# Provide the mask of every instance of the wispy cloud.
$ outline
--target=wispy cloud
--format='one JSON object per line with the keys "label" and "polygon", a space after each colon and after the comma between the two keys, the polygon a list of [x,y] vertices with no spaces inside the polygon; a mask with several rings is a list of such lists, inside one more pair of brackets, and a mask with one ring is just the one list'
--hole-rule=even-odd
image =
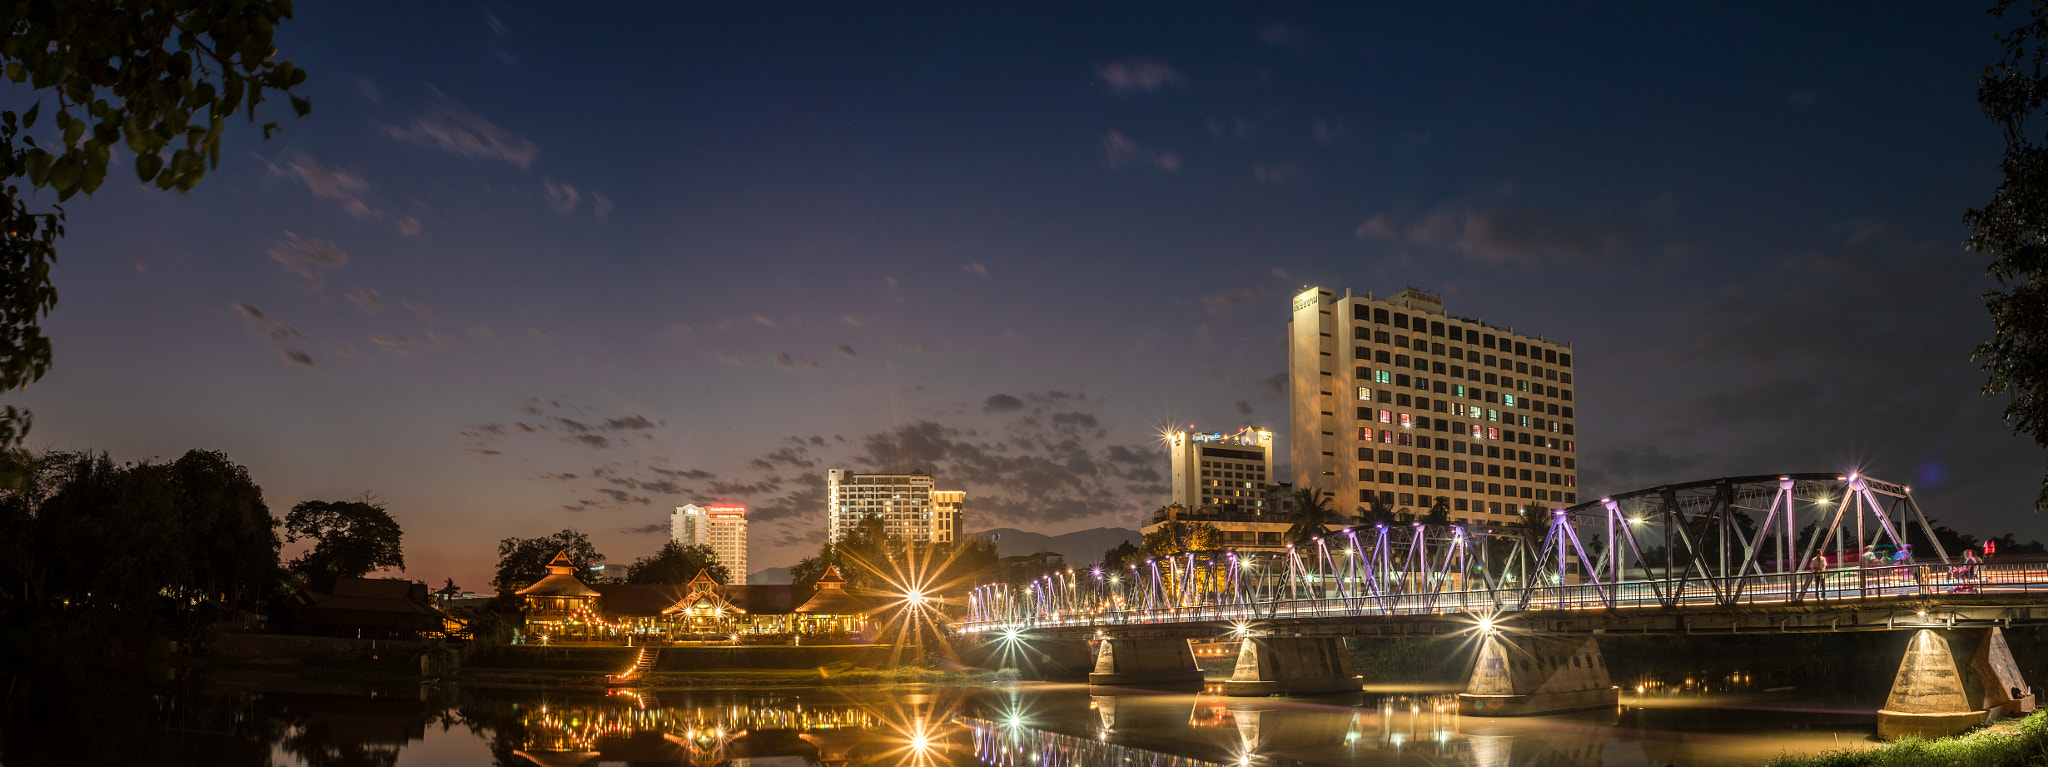
{"label": "wispy cloud", "polygon": [[560,214],[567,214],[573,212],[582,199],[582,194],[574,185],[565,183],[558,185],[552,181],[544,182],[544,188],[546,199],[550,207]]}
{"label": "wispy cloud", "polygon": [[1164,61],[1147,58],[1131,58],[1099,64],[1095,66],[1097,77],[1106,89],[1119,95],[1156,92],[1168,86],[1185,87],[1189,84],[1187,78]]}
{"label": "wispy cloud", "polygon": [[1436,248],[1487,263],[1533,266],[1558,261],[1593,263],[1611,261],[1629,253],[1639,236],[1639,225],[1632,218],[1616,215],[1567,218],[1534,206],[1516,209],[1493,209],[1440,207],[1420,220],[1406,224],[1387,214],[1372,215],[1354,231],[1359,240],[1381,240]]}
{"label": "wispy cloud", "polygon": [[374,315],[380,312],[383,306],[383,302],[380,295],[376,290],[368,288],[357,288],[346,293],[345,297],[356,305],[365,313]]}
{"label": "wispy cloud", "polygon": [[514,132],[496,125],[443,96],[439,102],[404,126],[382,126],[386,135],[404,142],[435,149],[471,159],[492,160],[513,164],[523,169],[530,168],[539,150],[533,142]]}
{"label": "wispy cloud", "polygon": [[1103,135],[1101,141],[1105,164],[1112,169],[1119,169],[1136,164],[1140,164],[1168,172],[1178,171],[1182,163],[1177,154],[1167,150],[1157,150],[1141,145],[1118,130],[1112,129]]}
{"label": "wispy cloud", "polygon": [[251,334],[265,339],[273,343],[281,357],[291,364],[307,368],[314,368],[314,360],[296,344],[310,340],[294,327],[271,319],[257,307],[243,302],[233,302],[229,306],[244,322],[247,329]]}
{"label": "wispy cloud", "polygon": [[295,234],[287,231],[287,239],[274,244],[268,251],[268,256],[288,270],[305,278],[315,291],[324,289],[324,273],[338,269],[346,265],[349,259],[345,252],[332,242],[316,239],[302,239]]}
{"label": "wispy cloud", "polygon": [[305,153],[295,153],[283,169],[273,169],[301,182],[316,199],[337,201],[348,213],[358,217],[372,217],[379,214],[364,199],[370,189],[370,183],[360,175],[336,166],[324,165]]}
{"label": "wispy cloud", "polygon": [[819,363],[813,358],[796,357],[786,352],[780,352],[775,355],[774,361],[777,367],[786,370],[797,370],[814,371],[819,368]]}

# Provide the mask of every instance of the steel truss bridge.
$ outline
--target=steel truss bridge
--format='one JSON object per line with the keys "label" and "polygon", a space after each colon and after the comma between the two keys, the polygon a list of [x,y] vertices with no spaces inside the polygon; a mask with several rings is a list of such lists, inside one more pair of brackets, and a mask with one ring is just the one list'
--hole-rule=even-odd
{"label": "steel truss bridge", "polygon": [[[1854,622],[1890,628],[1899,601],[1995,604],[2017,600],[2028,605],[2048,603],[2048,562],[1973,563],[1943,549],[1908,487],[1856,473],[1728,477],[1645,489],[1550,511],[1547,519],[1510,527],[1406,524],[1356,525],[1280,551],[1210,551],[1155,557],[1113,573],[1099,569],[1050,573],[1024,584],[988,584],[973,588],[961,630],[1079,634],[1119,627],[1118,631],[1214,626],[1368,624],[1470,622],[1511,614],[1521,618],[1584,616],[1597,628],[1692,607],[1725,614],[1760,607],[1812,609],[1816,605]],[[1917,561],[1864,561],[1865,546],[1883,555],[1905,546],[1909,527],[1921,533]],[[1948,623],[1999,620],[1997,611],[1948,612]],[[1818,555],[1828,569],[1816,575],[1810,568]]]}

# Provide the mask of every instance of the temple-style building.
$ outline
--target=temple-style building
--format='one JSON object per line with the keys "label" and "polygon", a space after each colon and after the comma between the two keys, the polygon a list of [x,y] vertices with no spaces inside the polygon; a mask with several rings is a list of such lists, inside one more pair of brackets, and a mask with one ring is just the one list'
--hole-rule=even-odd
{"label": "temple-style building", "polygon": [[798,587],[787,585],[720,585],[701,570],[688,584],[584,584],[575,577],[576,567],[562,551],[547,565],[550,574],[517,593],[525,599],[527,632],[535,642],[556,643],[640,644],[680,641],[719,641],[738,635],[789,634],[843,636],[855,642],[871,641],[868,602],[845,590],[845,581],[836,568],[830,568],[797,600]]}

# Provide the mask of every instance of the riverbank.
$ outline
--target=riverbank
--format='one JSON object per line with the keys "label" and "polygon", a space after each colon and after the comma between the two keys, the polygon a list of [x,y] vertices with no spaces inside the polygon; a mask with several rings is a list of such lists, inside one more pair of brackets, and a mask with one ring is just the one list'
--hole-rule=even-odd
{"label": "riverbank", "polygon": [[655,672],[625,684],[613,682],[603,676],[573,671],[533,669],[519,670],[466,668],[449,678],[465,686],[504,689],[555,689],[598,690],[625,688],[659,691],[728,689],[831,688],[920,684],[944,686],[978,686],[1015,681],[1016,674],[1004,671],[923,669],[919,668],[863,668],[841,663],[807,669],[730,669],[710,671]]}
{"label": "riverbank", "polygon": [[1766,767],[1946,767],[1953,765],[1969,765],[1973,767],[2032,767],[2048,762],[2048,710],[2021,719],[2002,722],[1953,737],[1931,740],[1908,738],[1866,750],[1831,752],[1813,757],[1786,757],[1767,762]]}

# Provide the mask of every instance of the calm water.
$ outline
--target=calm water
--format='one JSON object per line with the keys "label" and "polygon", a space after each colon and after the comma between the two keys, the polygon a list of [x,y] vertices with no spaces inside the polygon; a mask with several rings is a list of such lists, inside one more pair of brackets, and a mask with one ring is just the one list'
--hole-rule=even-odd
{"label": "calm water", "polygon": [[1413,687],[1318,699],[1234,699],[1208,693],[1094,693],[1084,686],[1025,684],[999,688],[874,691],[803,690],[635,693],[501,691],[432,686],[349,696],[262,692],[196,682],[143,695],[91,690],[38,690],[39,705],[25,706],[19,689],[0,735],[0,762],[13,767],[110,763],[220,765],[490,765],[538,767],[609,764],[702,765],[928,764],[933,765],[1273,765],[1312,764],[1516,766],[1753,764],[1781,754],[1870,747],[1875,703],[1854,706],[1800,689],[1766,688],[1739,675],[1715,679],[1634,680],[1618,710],[1545,717],[1501,719],[1459,717],[1449,691]]}

